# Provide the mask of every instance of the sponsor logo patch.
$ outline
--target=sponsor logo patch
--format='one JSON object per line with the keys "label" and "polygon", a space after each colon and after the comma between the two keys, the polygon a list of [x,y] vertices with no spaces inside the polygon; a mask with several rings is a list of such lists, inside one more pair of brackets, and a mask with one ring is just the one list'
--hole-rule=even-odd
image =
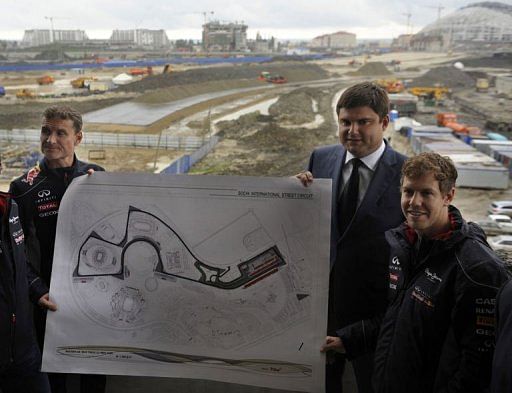
{"label": "sponsor logo patch", "polygon": [[22,232],[20,235],[16,236],[13,235],[13,238],[16,244],[17,245],[21,245],[19,244],[23,243],[24,239],[24,235]]}
{"label": "sponsor logo patch", "polygon": [[26,178],[22,179],[22,182],[28,183],[29,185],[33,185],[34,180],[36,179],[40,172],[39,164],[37,164],[37,165],[27,172]]}
{"label": "sponsor logo patch", "polygon": [[42,218],[51,216],[56,215],[58,214],[58,210],[51,210],[53,211],[48,211],[40,213],[39,216],[40,217]]}
{"label": "sponsor logo patch", "polygon": [[41,198],[46,197],[50,195],[50,190],[41,190],[38,192],[38,196]]}
{"label": "sponsor logo patch", "polygon": [[494,298],[477,298],[475,301],[476,304],[479,305],[492,305],[494,306],[496,302],[496,299]]}
{"label": "sponsor logo patch", "polygon": [[486,316],[477,315],[476,325],[483,326],[494,327],[495,325],[495,318]]}
{"label": "sponsor logo patch", "polygon": [[441,283],[442,281],[442,280],[435,272],[431,272],[428,267],[425,270],[426,277],[427,275],[428,280],[434,283]]}
{"label": "sponsor logo patch", "polygon": [[19,218],[18,216],[14,216],[16,217],[9,218],[9,223],[14,224],[18,223],[19,222]]}
{"label": "sponsor logo patch", "polygon": [[434,304],[431,298],[427,293],[417,286],[416,286],[411,294],[411,298],[429,307],[430,308],[434,308]]}
{"label": "sponsor logo patch", "polygon": [[57,203],[59,202],[53,201],[55,202],[50,202],[42,204],[37,206],[37,210],[40,212],[46,211],[54,209],[58,209],[59,204]]}

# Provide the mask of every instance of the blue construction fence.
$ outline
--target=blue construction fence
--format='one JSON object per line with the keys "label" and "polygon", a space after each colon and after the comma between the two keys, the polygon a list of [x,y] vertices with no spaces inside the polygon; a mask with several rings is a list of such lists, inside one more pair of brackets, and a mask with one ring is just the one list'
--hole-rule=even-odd
{"label": "blue construction fence", "polygon": [[173,161],[170,165],[163,169],[160,173],[171,174],[181,174],[188,173],[191,167],[205,156],[218,144],[219,140],[219,136],[212,136],[208,141],[192,154],[186,154]]}
{"label": "blue construction fence", "polygon": [[[256,63],[268,62],[272,60],[273,56],[236,56],[202,57],[198,56],[196,57],[176,57],[148,60],[111,60],[99,63],[89,62],[55,63],[12,64],[0,63],[0,72],[9,72],[34,71],[72,69],[89,69],[102,68],[125,67],[136,67],[159,66],[167,64],[190,64],[207,65],[225,63],[233,64]],[[324,58],[324,54],[307,54],[301,58],[313,60]]]}

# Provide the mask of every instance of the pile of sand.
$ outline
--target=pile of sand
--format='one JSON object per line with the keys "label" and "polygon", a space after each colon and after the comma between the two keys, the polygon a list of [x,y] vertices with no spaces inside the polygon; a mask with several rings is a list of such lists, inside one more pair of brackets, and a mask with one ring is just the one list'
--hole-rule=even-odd
{"label": "pile of sand", "polygon": [[423,75],[413,80],[410,85],[412,87],[419,86],[423,87],[436,86],[442,86],[450,88],[469,88],[474,86],[475,82],[473,78],[463,71],[457,69],[452,66],[444,66],[432,69]]}
{"label": "pile of sand", "polygon": [[510,69],[512,64],[512,53],[506,52],[502,52],[498,53],[495,53],[490,56],[479,57],[465,58],[458,60],[468,67],[479,67],[502,68],[506,68]]}
{"label": "pile of sand", "polygon": [[392,73],[387,68],[384,63],[380,62],[368,62],[356,71],[354,72],[350,72],[347,74],[354,76],[378,76],[391,75]]}
{"label": "pile of sand", "polygon": [[276,75],[278,74],[283,76],[290,82],[324,79],[328,77],[328,73],[319,66],[315,64],[275,64],[247,65],[234,65],[215,67],[202,67],[174,73],[149,76],[139,81],[118,87],[117,91],[130,92],[142,92],[161,88],[193,84],[220,81],[230,81],[244,79],[257,80],[260,73],[264,71]]}

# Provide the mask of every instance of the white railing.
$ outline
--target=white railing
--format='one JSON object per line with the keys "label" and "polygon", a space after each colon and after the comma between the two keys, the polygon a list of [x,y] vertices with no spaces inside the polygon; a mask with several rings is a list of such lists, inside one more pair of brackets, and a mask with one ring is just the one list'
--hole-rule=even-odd
{"label": "white railing", "polygon": [[[84,138],[82,143],[86,145],[126,147],[145,148],[175,149],[184,150],[196,150],[208,142],[209,138],[205,137],[195,137],[191,136],[185,137],[180,137],[167,135],[149,134],[110,133],[109,133],[84,132]],[[28,143],[39,142],[40,138],[40,130],[34,129],[24,129],[0,130],[0,141],[11,142],[26,142]]]}

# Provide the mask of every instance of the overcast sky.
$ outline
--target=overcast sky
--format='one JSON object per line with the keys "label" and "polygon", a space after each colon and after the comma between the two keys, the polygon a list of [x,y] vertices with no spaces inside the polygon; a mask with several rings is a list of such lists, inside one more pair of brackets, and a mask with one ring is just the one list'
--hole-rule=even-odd
{"label": "overcast sky", "polygon": [[[408,32],[407,14],[411,13],[409,31],[416,32],[437,19],[439,4],[445,8],[440,12],[443,16],[476,1],[452,0],[355,0],[199,0],[190,1],[164,0],[88,0],[79,2],[68,0],[0,0],[2,22],[0,28],[0,39],[22,39],[24,29],[49,29],[51,24],[45,17],[53,17],[53,29],[84,29],[90,38],[109,38],[113,29],[127,29],[140,28],[165,29],[170,39],[184,38],[201,39],[201,26],[204,22],[204,11],[209,20],[242,21],[248,25],[248,37],[253,39],[258,31],[265,37],[275,36],[280,39],[309,39],[318,35],[342,30],[354,33],[360,38],[390,38]],[[506,4],[512,4],[512,0],[505,0]]]}

